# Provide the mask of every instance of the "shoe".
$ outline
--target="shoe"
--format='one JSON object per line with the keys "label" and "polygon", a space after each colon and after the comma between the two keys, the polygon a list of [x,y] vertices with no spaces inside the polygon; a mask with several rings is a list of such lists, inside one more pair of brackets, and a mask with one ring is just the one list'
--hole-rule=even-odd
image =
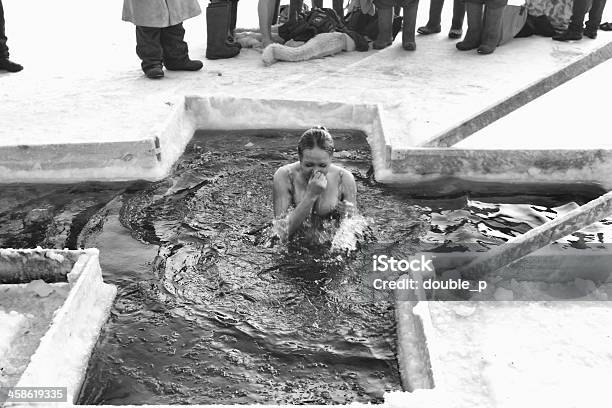
{"label": "shoe", "polygon": [[597,37],[597,29],[595,29],[585,28],[583,31],[583,35],[591,39],[596,39]]}
{"label": "shoe", "polygon": [[159,79],[164,77],[164,74],[163,69],[161,65],[157,65],[152,67],[151,67],[144,70],[144,72],[147,78],[154,79]]}
{"label": "shoe", "polygon": [[379,8],[377,11],[378,15],[377,19],[378,29],[378,35],[376,39],[373,43],[373,48],[378,50],[383,49],[387,47],[392,44],[393,40],[392,34],[393,12],[393,8]]}
{"label": "shoe", "polygon": [[560,34],[553,36],[552,39],[556,41],[577,41],[582,39],[582,33],[577,31],[572,30],[568,29]]}
{"label": "shoe", "polygon": [[605,22],[601,24],[600,23],[599,28],[603,31],[612,31],[612,23],[610,22]]}
{"label": "shoe", "polygon": [[455,47],[461,51],[471,50],[479,47],[481,42],[483,8],[482,4],[479,4],[470,2],[466,2],[466,8],[468,27],[467,32],[463,40],[463,41],[457,43]]}
{"label": "shoe", "polygon": [[439,25],[434,27],[430,27],[426,25],[425,26],[419,27],[417,30],[418,33],[422,35],[428,35],[438,33],[442,32],[441,31],[441,26]]}
{"label": "shoe", "polygon": [[402,31],[402,49],[409,51],[416,51],[415,31],[418,7],[418,0],[414,0],[409,3],[405,2],[403,8],[403,13],[404,19]]}
{"label": "shoe", "polygon": [[501,27],[503,14],[505,7],[505,2],[502,6],[497,4],[493,8],[489,2],[485,7],[485,11],[481,42],[481,43],[477,51],[480,54],[485,55],[493,53],[499,44],[501,33]]}
{"label": "shoe", "polygon": [[207,32],[207,39],[206,58],[211,60],[218,59],[224,59],[234,57],[240,53],[240,45],[236,42],[231,34],[231,29],[233,22],[233,5],[228,1],[213,3],[209,3],[206,10]]}
{"label": "shoe", "polygon": [[173,71],[197,71],[203,68],[203,63],[199,60],[193,60],[187,59],[184,63],[180,64],[172,64],[164,63],[167,69]]}
{"label": "shoe", "polygon": [[459,39],[461,38],[463,34],[463,30],[460,28],[452,28],[449,30],[448,37],[451,39]]}
{"label": "shoe", "polygon": [[23,68],[23,66],[8,59],[0,59],[0,70],[4,70],[13,73],[21,71]]}

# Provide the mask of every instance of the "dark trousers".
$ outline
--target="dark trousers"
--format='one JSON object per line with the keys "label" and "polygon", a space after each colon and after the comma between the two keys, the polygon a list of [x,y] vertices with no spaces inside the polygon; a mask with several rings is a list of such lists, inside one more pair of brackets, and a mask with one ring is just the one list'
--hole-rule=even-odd
{"label": "dark trousers", "polygon": [[[431,0],[430,4],[429,13],[429,19],[427,25],[429,27],[435,27],[441,25],[441,16],[444,0]],[[453,15],[452,19],[451,28],[458,29],[462,28],[465,14],[465,0],[453,0]]]}
{"label": "dark trousers", "polygon": [[143,70],[163,64],[167,67],[178,66],[182,66],[188,59],[188,46],[184,39],[185,32],[182,23],[170,27],[160,28],[136,26],[136,52],[138,56],[142,61],[141,65]]}
{"label": "dark trousers", "polygon": [[587,10],[589,13],[589,19],[586,24],[587,28],[592,31],[596,31],[601,22],[603,11],[607,0],[574,0],[572,10],[572,15],[568,29],[577,32],[582,32],[584,20]]}
{"label": "dark trousers", "polygon": [[1,0],[0,1],[0,59],[9,59],[9,50],[7,44],[7,38],[5,32],[5,27],[4,12]]}

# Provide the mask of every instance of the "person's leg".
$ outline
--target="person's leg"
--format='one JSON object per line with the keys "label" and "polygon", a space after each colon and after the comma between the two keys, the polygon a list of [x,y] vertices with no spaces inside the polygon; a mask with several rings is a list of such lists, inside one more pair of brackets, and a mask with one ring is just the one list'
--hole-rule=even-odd
{"label": "person's leg", "polygon": [[565,41],[578,40],[582,39],[583,26],[586,13],[591,8],[591,0],[574,0],[572,8],[572,15],[567,30],[559,35],[553,36],[553,40],[560,41]]}
{"label": "person's leg", "polygon": [[22,70],[23,66],[9,60],[9,50],[7,44],[7,38],[5,32],[5,26],[4,13],[2,4],[1,0],[0,1],[0,70],[5,70],[11,72],[18,72]]}
{"label": "person's leg", "polygon": [[373,49],[382,49],[392,44],[393,40],[392,24],[393,22],[393,8],[395,1],[393,0],[375,0],[374,2],[376,6],[377,14],[378,35],[376,39],[373,43]]}
{"label": "person's leg", "polygon": [[449,38],[457,39],[461,37],[463,24],[466,11],[465,0],[453,0],[453,14],[451,28],[449,32]]}
{"label": "person's leg", "polygon": [[7,44],[7,38],[5,32],[5,27],[4,12],[1,0],[0,1],[0,59],[9,59],[9,50]]}
{"label": "person's leg", "polygon": [[478,49],[478,54],[489,54],[493,53],[500,41],[503,12],[507,3],[507,0],[487,0],[485,3],[485,13],[482,33],[481,44]]}
{"label": "person's leg", "polygon": [[417,15],[418,7],[418,0],[404,0],[403,7],[403,15],[404,17],[402,33],[402,48],[408,51],[412,51],[416,50],[415,33]]}
{"label": "person's leg", "polygon": [[289,11],[289,21],[296,21],[299,13],[301,13],[303,9],[303,0],[290,0]]}
{"label": "person's leg", "polygon": [[593,0],[591,8],[589,12],[589,20],[586,22],[585,27],[584,34],[590,38],[595,39],[597,36],[597,31],[601,22],[602,17],[604,8],[606,4],[606,0]]}
{"label": "person's leg", "polygon": [[[237,18],[238,0],[230,0],[231,2],[231,14],[230,21],[229,34],[232,40],[233,42],[234,40],[234,34],[236,27],[237,22]],[[275,7],[273,12],[277,14],[276,5],[276,1],[275,3]],[[239,45],[238,43],[235,44]]]}
{"label": "person's leg", "polygon": [[163,50],[163,60],[164,64],[168,70],[178,70],[195,71],[200,70],[203,66],[202,62],[198,60],[190,60],[188,53],[188,46],[184,39],[185,31],[182,23],[161,29],[160,39]]}
{"label": "person's leg", "polygon": [[160,78],[164,76],[162,67],[163,55],[163,51],[161,43],[161,29],[159,28],[136,26],[136,52],[139,58],[142,60],[141,65],[142,69],[149,78]]}
{"label": "person's leg", "polygon": [[444,0],[430,0],[429,15],[428,21],[426,25],[418,28],[418,33],[425,35],[436,33],[439,33],[441,30],[441,15],[443,7]]}
{"label": "person's leg", "polygon": [[260,30],[262,35],[262,40],[264,49],[268,45],[272,43],[271,32],[271,24],[274,12],[275,0],[259,0],[258,7],[258,13]]}
{"label": "person's leg", "polygon": [[456,48],[462,51],[472,50],[480,46],[481,41],[483,18],[483,3],[479,0],[467,0],[465,4],[467,17],[468,29],[463,41],[457,43]]}
{"label": "person's leg", "polygon": [[343,19],[344,17],[344,1],[342,0],[333,0],[332,5],[333,9],[335,10],[339,17]]}

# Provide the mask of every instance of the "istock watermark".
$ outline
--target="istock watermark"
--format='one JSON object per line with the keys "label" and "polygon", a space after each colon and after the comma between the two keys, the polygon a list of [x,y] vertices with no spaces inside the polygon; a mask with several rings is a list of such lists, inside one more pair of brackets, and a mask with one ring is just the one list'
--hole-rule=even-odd
{"label": "istock watermark", "polygon": [[[466,296],[472,293],[482,293],[487,290],[489,283],[484,280],[473,281],[464,279],[459,275],[452,278],[447,276],[443,279],[439,275],[440,271],[436,271],[434,264],[435,255],[431,253],[422,253],[411,256],[401,257],[383,254],[371,255],[371,271],[375,273],[370,280],[372,287],[378,291],[410,291],[429,298],[446,299],[455,299]],[[448,262],[442,262],[444,270],[448,270]]]}
{"label": "istock watermark", "polygon": [[420,256],[410,257],[407,259],[396,259],[392,256],[382,255],[373,255],[372,270],[376,272],[427,272],[432,273],[434,272],[433,261],[430,256],[429,259],[426,255],[422,254]]}

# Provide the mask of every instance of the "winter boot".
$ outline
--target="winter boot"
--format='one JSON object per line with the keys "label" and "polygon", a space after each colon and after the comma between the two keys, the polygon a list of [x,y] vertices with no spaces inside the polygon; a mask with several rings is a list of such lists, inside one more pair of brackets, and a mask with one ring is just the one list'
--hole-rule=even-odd
{"label": "winter boot", "polygon": [[206,59],[220,59],[231,58],[239,54],[240,48],[234,45],[236,42],[229,40],[229,35],[232,18],[232,4],[228,1],[222,1],[218,2],[211,2],[207,7],[206,13],[207,25],[207,40]]}
{"label": "winter boot", "polygon": [[428,21],[426,25],[418,28],[417,32],[422,35],[427,35],[441,32],[441,16],[444,0],[431,0],[430,3],[429,13],[429,17]]}
{"label": "winter boot", "polygon": [[488,0],[485,4],[485,14],[480,47],[478,48],[477,52],[484,55],[493,53],[500,41],[502,20],[504,10],[508,0]]}
{"label": "winter boot", "polygon": [[572,8],[572,15],[567,30],[560,34],[553,36],[553,40],[560,41],[574,41],[582,39],[583,27],[584,19],[586,12],[590,9],[592,4],[590,0],[574,0]]}
{"label": "winter boot", "polygon": [[21,71],[23,68],[23,66],[8,59],[0,59],[0,70],[4,70],[13,73]]}
{"label": "winter boot", "polygon": [[479,47],[481,40],[482,28],[483,4],[467,1],[466,4],[466,9],[468,25],[467,33],[462,41],[456,44],[456,48],[462,51],[472,50]]}
{"label": "winter boot", "polygon": [[412,51],[416,50],[415,33],[417,15],[418,5],[418,0],[407,0],[411,2],[407,4],[403,7],[403,15],[404,17],[402,33],[402,45],[403,49],[408,51]]}
{"label": "winter boot", "polygon": [[373,49],[383,49],[387,47],[392,44],[393,40],[392,32],[393,14],[393,8],[378,8],[377,11],[378,15],[377,19],[378,29],[378,34],[377,38],[373,43]]}
{"label": "winter boot", "polygon": [[460,39],[463,33],[462,29],[465,15],[465,2],[462,0],[454,0],[453,5],[453,14],[451,28],[448,33],[448,37],[452,39]]}
{"label": "winter boot", "polygon": [[553,40],[558,41],[577,41],[582,39],[582,29],[578,30],[574,28],[570,27],[567,27],[569,28],[565,31],[559,34],[552,37]]}
{"label": "winter boot", "polygon": [[601,22],[603,11],[607,0],[593,0],[592,5],[589,12],[589,19],[585,24],[584,35],[592,39],[596,39],[599,26]]}
{"label": "winter boot", "polygon": [[161,65],[154,65],[143,69],[143,70],[146,76],[147,77],[151,79],[159,79],[164,77],[164,74],[163,69]]}

